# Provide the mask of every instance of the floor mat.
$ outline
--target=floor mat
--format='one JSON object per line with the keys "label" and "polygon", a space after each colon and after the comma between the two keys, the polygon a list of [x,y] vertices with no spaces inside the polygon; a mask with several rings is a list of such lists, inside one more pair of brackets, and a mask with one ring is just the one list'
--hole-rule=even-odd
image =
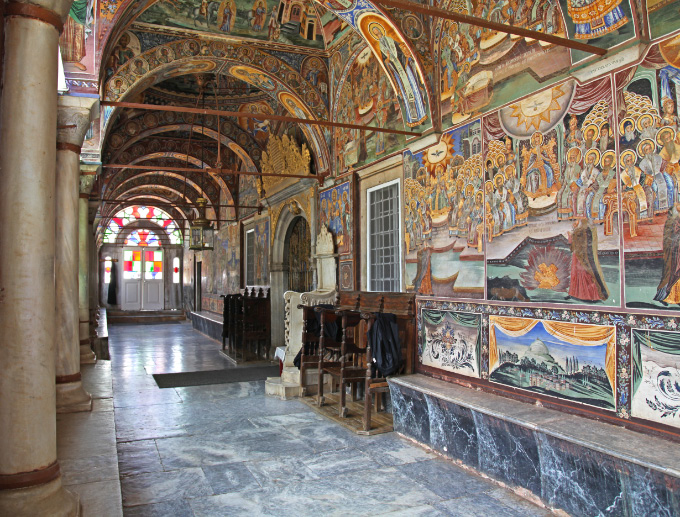
{"label": "floor mat", "polygon": [[269,377],[274,377],[279,375],[279,366],[268,366],[245,367],[216,370],[193,372],[170,373],[164,374],[152,374],[159,388],[168,388],[183,387],[242,382],[265,380]]}

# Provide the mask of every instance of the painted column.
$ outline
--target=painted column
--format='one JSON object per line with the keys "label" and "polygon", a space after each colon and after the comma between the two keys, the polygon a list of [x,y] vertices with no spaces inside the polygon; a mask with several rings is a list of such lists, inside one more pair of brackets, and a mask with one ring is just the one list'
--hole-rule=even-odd
{"label": "painted column", "polygon": [[81,165],[80,187],[78,205],[79,212],[78,233],[78,284],[79,306],[79,328],[80,364],[91,364],[96,363],[96,357],[91,347],[89,298],[90,266],[90,240],[88,218],[88,200],[99,167],[95,165]]}
{"label": "painted column", "polygon": [[58,39],[61,26],[69,11],[71,0],[32,0],[32,4],[13,2],[5,3],[4,38],[4,82],[0,106],[0,219],[6,223],[0,235],[0,404],[0,515],[23,516],[47,515],[56,516],[75,516],[80,514],[79,498],[63,488],[56,447],[55,362],[55,220],[55,179],[57,116]]}
{"label": "painted column", "polygon": [[56,346],[56,404],[58,413],[88,411],[92,410],[92,396],[82,388],[80,364],[79,311],[79,263],[79,203],[80,149],[90,122],[90,110],[96,99],[85,97],[60,96],[58,102],[58,128],[57,141],[55,205],[55,288],[56,330],[55,334]]}

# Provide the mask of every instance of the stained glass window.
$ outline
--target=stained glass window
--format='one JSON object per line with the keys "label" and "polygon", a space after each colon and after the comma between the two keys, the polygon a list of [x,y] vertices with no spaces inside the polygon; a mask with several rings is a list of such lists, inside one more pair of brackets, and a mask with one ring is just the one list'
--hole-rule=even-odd
{"label": "stained glass window", "polygon": [[174,257],[176,258],[173,258],[173,283],[177,285],[180,281],[180,260],[178,257]]}
{"label": "stained glass window", "polygon": [[140,251],[124,250],[123,257],[123,279],[137,279],[141,278],[141,270],[142,252]]}
{"label": "stained glass window", "polygon": [[181,244],[182,240],[182,234],[177,225],[167,213],[155,207],[150,207],[139,205],[135,205],[126,208],[118,212],[110,221],[108,227],[104,230],[103,239],[105,243],[115,243],[116,239],[122,228],[135,221],[140,220],[150,220],[165,230],[168,235],[171,244]]}
{"label": "stained glass window", "polygon": [[136,230],[130,233],[126,239],[124,244],[127,246],[142,246],[140,247],[152,246],[150,247],[160,246],[160,242],[157,236],[154,232],[147,230],[143,230],[139,229],[141,230]]}
{"label": "stained glass window", "polygon": [[111,277],[111,273],[112,261],[110,256],[106,256],[104,264],[105,265],[104,278],[104,283],[109,285]]}
{"label": "stained glass window", "polygon": [[144,250],[144,261],[145,279],[149,280],[154,279],[160,280],[163,276],[163,251],[156,251]]}

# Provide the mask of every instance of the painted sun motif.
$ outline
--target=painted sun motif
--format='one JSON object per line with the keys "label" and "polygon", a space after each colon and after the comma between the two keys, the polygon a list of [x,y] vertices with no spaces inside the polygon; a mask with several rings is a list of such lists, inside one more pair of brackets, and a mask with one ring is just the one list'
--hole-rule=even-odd
{"label": "painted sun motif", "polygon": [[680,64],[680,34],[659,44],[659,48],[663,56],[668,63],[676,67]]}
{"label": "painted sun motif", "polygon": [[512,110],[511,117],[516,119],[516,125],[519,129],[523,124],[527,131],[531,129],[539,130],[541,123],[550,123],[551,115],[552,111],[561,111],[561,106],[558,100],[566,94],[562,89],[561,85],[549,89],[538,93],[522,100],[509,106]]}
{"label": "painted sun motif", "polygon": [[454,157],[454,150],[452,142],[453,138],[453,133],[452,133],[442,135],[440,142],[436,145],[428,149],[423,155],[422,159],[424,167],[434,176],[436,166],[441,163],[448,163]]}

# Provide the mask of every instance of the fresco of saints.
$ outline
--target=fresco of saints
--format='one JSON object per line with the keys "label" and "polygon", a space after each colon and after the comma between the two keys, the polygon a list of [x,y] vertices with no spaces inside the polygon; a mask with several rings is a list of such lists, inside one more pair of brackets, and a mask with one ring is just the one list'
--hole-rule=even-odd
{"label": "fresco of saints", "polygon": [[268,25],[268,40],[274,40],[278,38],[278,28],[279,28],[276,11],[277,7],[275,5],[272,9]]}
{"label": "fresco of saints", "polygon": [[557,195],[558,219],[569,219],[573,216],[572,208],[576,206],[576,195],[578,191],[578,183],[581,173],[581,167],[580,165],[582,154],[580,147],[572,147],[567,154],[567,162],[563,176],[563,183]]}
{"label": "fresco of saints", "polygon": [[406,110],[407,124],[418,124],[426,117],[424,102],[420,91],[418,77],[414,62],[410,55],[406,55],[401,47],[393,38],[387,36],[385,28],[377,23],[372,23],[370,30],[370,34],[378,43],[383,62],[393,78],[404,100]]}
{"label": "fresco of saints", "polygon": [[598,240],[596,228],[585,217],[578,219],[570,236],[572,255],[569,296],[584,301],[604,301],[610,296],[599,261],[598,254]]}
{"label": "fresco of saints", "polygon": [[568,7],[568,12],[575,25],[575,38],[580,39],[591,39],[598,38],[611,33],[630,21],[625,15],[620,5],[623,0],[569,0]]}
{"label": "fresco of saints", "polygon": [[236,7],[233,0],[226,0],[220,4],[218,14],[218,22],[220,31],[230,33],[233,27],[236,14]]}
{"label": "fresco of saints", "polygon": [[589,216],[593,222],[598,223],[603,222],[606,209],[604,201],[604,196],[608,191],[611,183],[616,175],[613,169],[615,159],[615,155],[614,151],[610,150],[604,153],[602,157],[602,169],[597,177],[594,185],[592,198],[588,204],[591,206],[591,213]]}
{"label": "fresco of saints", "polygon": [[264,25],[266,14],[266,8],[263,0],[257,0],[254,4],[251,12],[252,20],[252,28],[256,31],[260,31],[264,29]]}
{"label": "fresco of saints", "polygon": [[664,225],[663,236],[663,264],[662,277],[658,287],[654,299],[666,305],[670,303],[675,304],[680,303],[680,203],[675,203],[670,210],[666,221]]}
{"label": "fresco of saints", "polygon": [[538,197],[542,195],[546,195],[552,190],[556,190],[560,187],[555,177],[556,161],[554,154],[555,141],[552,137],[547,144],[543,144],[543,135],[539,132],[535,132],[530,139],[531,147],[522,151],[523,164],[522,179],[529,196],[534,197]]}
{"label": "fresco of saints", "polygon": [[664,211],[674,204],[674,187],[672,178],[666,173],[662,173],[663,160],[660,155],[656,152],[657,146],[653,139],[644,139],[638,146],[638,153],[642,158],[639,165],[641,170],[647,175],[655,179],[652,186],[655,194],[655,211]]}

